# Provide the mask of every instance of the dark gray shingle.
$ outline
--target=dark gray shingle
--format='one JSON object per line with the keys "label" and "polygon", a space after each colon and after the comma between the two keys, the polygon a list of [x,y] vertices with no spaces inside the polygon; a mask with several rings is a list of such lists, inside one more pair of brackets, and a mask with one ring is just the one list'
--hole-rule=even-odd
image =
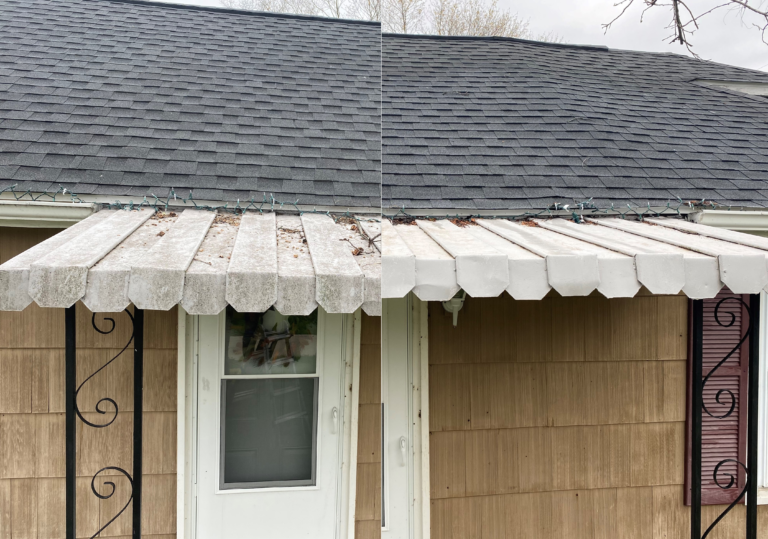
{"label": "dark gray shingle", "polygon": [[[381,38],[379,24],[120,0],[0,0],[0,188],[15,183],[39,191],[66,181],[90,194],[119,196],[167,193],[169,186],[181,194],[193,188],[195,197],[226,201],[267,195],[308,205],[378,207],[380,187]],[[347,189],[349,180],[364,184],[365,189]],[[333,182],[341,182],[344,186],[334,190]],[[323,169],[315,174],[316,163]]]}
{"label": "dark gray shingle", "polygon": [[554,202],[567,203],[593,197],[598,204],[640,204],[693,198],[754,207],[768,207],[768,99],[697,85],[696,79],[768,82],[768,74],[692,59],[681,55],[649,53],[541,43],[503,38],[444,38],[384,34],[382,54],[383,78],[382,116],[384,208],[448,208],[491,209],[542,208]]}

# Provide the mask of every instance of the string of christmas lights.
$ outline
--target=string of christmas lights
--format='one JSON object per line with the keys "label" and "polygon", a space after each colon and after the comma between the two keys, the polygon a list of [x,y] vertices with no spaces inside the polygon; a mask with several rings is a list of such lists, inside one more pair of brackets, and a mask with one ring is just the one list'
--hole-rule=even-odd
{"label": "string of christmas lights", "polygon": [[[628,204],[616,207],[612,202],[610,207],[600,208],[593,203],[593,198],[582,201],[566,204],[557,203],[537,211],[528,211],[512,215],[485,215],[475,214],[415,215],[408,212],[404,205],[395,214],[387,217],[393,221],[423,219],[439,220],[444,219],[465,221],[477,218],[490,219],[504,219],[517,221],[546,217],[560,217],[569,213],[574,222],[581,223],[585,216],[610,215],[625,219],[629,217],[642,220],[646,217],[675,216],[683,216],[681,209],[695,210],[706,209],[718,209],[723,210],[744,209],[705,200],[697,201],[684,201],[679,198],[674,202],[669,202],[663,207],[652,207],[649,202],[646,206]],[[300,208],[298,199],[294,201],[279,201],[271,193],[268,197],[265,193],[259,202],[254,196],[245,204],[238,199],[234,205],[227,203],[221,205],[199,204],[194,198],[192,189],[186,197],[180,197],[172,187],[164,199],[153,194],[144,197],[138,204],[132,200],[126,202],[118,200],[100,203],[105,209],[120,210],[134,210],[149,208],[158,211],[167,211],[172,206],[187,206],[199,210],[225,212],[243,214],[249,211],[256,211],[260,213],[288,211],[299,215],[308,214],[321,214],[329,216],[337,222],[340,218],[361,219],[359,215],[354,215],[348,211],[341,213],[333,213],[329,210],[323,211],[314,209],[310,210]],[[65,197],[69,203],[87,203],[79,195],[60,185],[55,192],[17,191],[17,183],[0,190],[0,195],[11,194],[15,200],[46,201],[56,202]],[[375,220],[364,217],[363,220]]]}

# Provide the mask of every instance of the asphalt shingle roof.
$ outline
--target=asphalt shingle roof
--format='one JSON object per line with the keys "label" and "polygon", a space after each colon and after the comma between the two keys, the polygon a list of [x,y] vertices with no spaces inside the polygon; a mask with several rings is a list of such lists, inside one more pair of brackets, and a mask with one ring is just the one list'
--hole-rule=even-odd
{"label": "asphalt shingle roof", "polygon": [[592,198],[599,207],[614,204],[663,205],[672,200],[712,200],[722,203],[759,207],[768,207],[768,99],[694,84],[696,79],[768,82],[768,74],[673,55],[613,50],[599,47],[560,46],[518,40],[385,35],[383,39],[383,204],[384,208],[439,209],[505,209],[538,208]]}
{"label": "asphalt shingle roof", "polygon": [[121,196],[166,195],[172,186],[182,196],[191,188],[196,199],[231,201],[272,194],[276,199],[314,205],[378,208],[380,204],[380,63],[381,45],[379,24],[108,0],[0,0],[0,187],[18,183],[18,188],[45,191],[65,186],[77,193]]}

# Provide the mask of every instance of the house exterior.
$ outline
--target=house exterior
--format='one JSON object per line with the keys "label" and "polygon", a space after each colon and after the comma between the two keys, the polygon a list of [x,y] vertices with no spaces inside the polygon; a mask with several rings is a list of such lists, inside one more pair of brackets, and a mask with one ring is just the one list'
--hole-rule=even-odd
{"label": "house exterior", "polygon": [[0,347],[0,446],[0,537],[72,538],[77,537],[376,537],[380,529],[380,238],[380,25],[372,23],[253,13],[129,1],[0,1],[0,233],[3,343]]}
{"label": "house exterior", "polygon": [[766,345],[768,126],[768,75],[674,56],[506,39],[382,35],[379,24],[120,0],[0,0],[0,453],[0,537],[74,538],[93,537],[435,539],[761,537],[768,535],[768,371]]}

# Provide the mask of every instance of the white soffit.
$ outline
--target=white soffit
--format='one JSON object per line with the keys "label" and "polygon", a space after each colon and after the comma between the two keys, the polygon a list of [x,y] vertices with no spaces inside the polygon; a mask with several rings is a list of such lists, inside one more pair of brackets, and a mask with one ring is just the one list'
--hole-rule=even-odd
{"label": "white soffit", "polygon": [[[515,299],[541,299],[552,288],[564,296],[582,296],[597,290],[607,297],[633,297],[642,285],[654,294],[676,294],[681,291],[693,299],[713,298],[725,284],[736,293],[758,293],[768,285],[768,239],[699,225],[676,219],[653,219],[648,223],[609,218],[602,218],[578,224],[564,219],[536,220],[522,224],[504,219],[478,219],[474,222],[454,224],[448,221],[419,221],[417,225],[383,223],[383,297],[401,297],[412,291],[423,300],[448,300],[462,287],[472,296],[464,281],[476,288],[486,287],[485,294],[489,295],[490,287],[483,279],[489,279],[495,291],[504,274],[495,265],[499,255],[506,263],[508,281],[503,287]],[[460,257],[477,257],[470,275],[460,275],[457,269]]]}
{"label": "white soffit", "polygon": [[[142,309],[167,310],[180,303],[190,314],[216,315],[229,304],[244,312],[260,312],[274,306],[285,315],[307,315],[320,305],[328,311],[350,313],[362,306],[368,314],[379,315],[381,311],[381,256],[377,247],[363,235],[357,225],[334,222],[333,218],[321,214],[287,215],[247,213],[243,216],[188,209],[180,212],[126,211],[101,211],[0,265],[0,310],[21,311],[34,300],[41,306],[65,308],[80,300],[93,312],[118,312],[132,303]],[[368,224],[369,231],[377,230],[380,225],[377,220]]]}

